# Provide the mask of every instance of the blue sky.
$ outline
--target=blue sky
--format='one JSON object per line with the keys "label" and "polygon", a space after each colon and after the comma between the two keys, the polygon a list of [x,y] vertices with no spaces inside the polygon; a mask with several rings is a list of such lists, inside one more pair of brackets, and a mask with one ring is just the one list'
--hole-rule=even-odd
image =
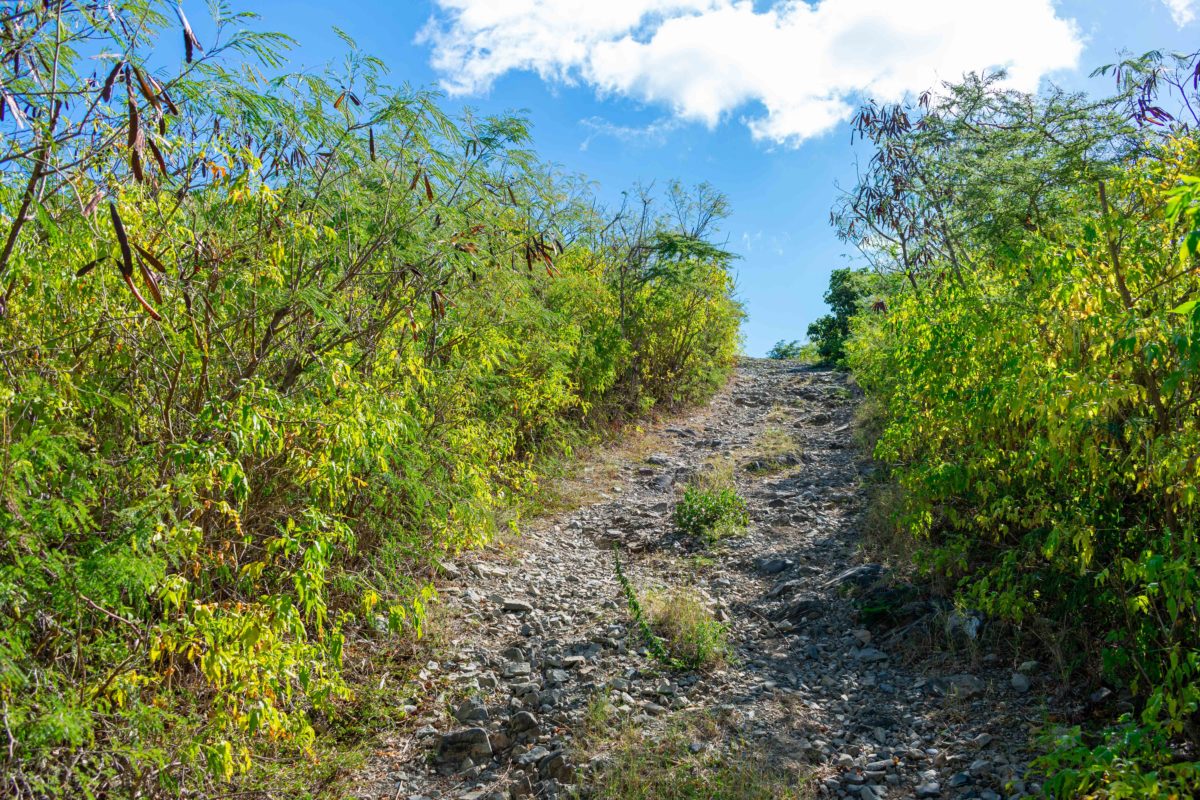
{"label": "blue sky", "polygon": [[293,67],[319,68],[343,53],[344,45],[330,27],[335,24],[390,66],[392,82],[444,88],[449,110],[470,106],[483,112],[521,111],[530,121],[540,157],[596,181],[601,197],[613,199],[633,183],[710,182],[729,196],[734,210],[723,231],[738,261],[738,293],[748,309],[745,352],[761,356],[777,339],[802,339],[808,323],[826,311],[821,298],[831,269],[855,262],[828,226],[828,214],[838,188],[852,184],[855,166],[845,115],[864,95],[895,98],[965,70],[1007,65],[1022,89],[1046,80],[1100,94],[1111,88],[1108,79],[1087,79],[1093,67],[1112,61],[1119,50],[1194,49],[1200,0],[832,0],[806,4],[798,0],[345,0],[335,5],[315,0],[259,0],[242,5],[262,14],[258,27],[288,33],[300,42],[292,54]]}

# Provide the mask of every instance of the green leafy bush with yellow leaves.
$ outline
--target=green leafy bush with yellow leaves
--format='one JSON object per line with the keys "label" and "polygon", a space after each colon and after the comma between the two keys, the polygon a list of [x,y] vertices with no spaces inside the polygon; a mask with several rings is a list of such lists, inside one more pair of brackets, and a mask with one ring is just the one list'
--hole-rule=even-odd
{"label": "green leafy bush with yellow leaves", "polygon": [[447,117],[431,94],[385,85],[383,65],[349,43],[345,66],[327,75],[286,73],[287,37],[253,31],[253,19],[215,3],[214,38],[202,49],[183,13],[154,0],[109,6],[21,1],[6,8],[0,153],[0,698],[5,735],[3,791],[29,796],[178,796],[314,750],[315,725],[352,696],[344,655],[370,636],[420,636],[440,561],[488,541],[536,484],[538,458],[565,450],[597,425],[699,398],[719,385],[733,362],[741,311],[732,298],[731,255],[707,242],[725,201],[714,189],[672,187],[671,216],[647,195],[641,207],[604,211],[580,182],[538,164],[521,118]]}
{"label": "green leafy bush with yellow leaves", "polygon": [[1052,736],[1052,752],[1041,763],[1053,796],[1169,797],[1195,795],[1200,727],[1200,503],[1200,253],[1200,141],[1181,124],[1156,133],[1138,124],[1156,89],[1135,78],[1173,67],[1150,60],[1123,66],[1127,92],[1101,104],[1052,90],[1036,98],[1004,90],[988,79],[972,79],[909,109],[867,106],[855,126],[879,151],[862,183],[834,213],[843,235],[864,246],[882,272],[903,277],[880,307],[856,315],[847,355],[857,378],[882,409],[885,425],[874,451],[900,487],[892,521],[921,542],[920,565],[955,582],[961,602],[1005,621],[1087,680],[1130,693],[1132,711],[1111,727]]}

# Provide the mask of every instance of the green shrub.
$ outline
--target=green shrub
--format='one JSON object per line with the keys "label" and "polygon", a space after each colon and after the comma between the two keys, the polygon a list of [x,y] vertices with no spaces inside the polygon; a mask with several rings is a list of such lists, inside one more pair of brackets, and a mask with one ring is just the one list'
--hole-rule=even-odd
{"label": "green shrub", "polygon": [[779,340],[767,354],[768,358],[776,360],[813,360],[816,354],[815,349],[812,345],[795,340],[789,341]]}
{"label": "green shrub", "polygon": [[744,499],[732,488],[706,488],[696,485],[689,485],[685,490],[683,497],[676,505],[673,514],[673,521],[682,532],[711,541],[741,532],[749,522],[749,517]]}
{"label": "green shrub", "polygon": [[[1064,750],[1042,764],[1057,773],[1047,784],[1057,796],[1149,796],[1194,782],[1200,688],[1200,414],[1200,270],[1200,140],[1182,127],[1155,138],[1132,132],[1118,102],[1090,104],[1054,91],[1038,99],[998,89],[986,79],[971,79],[914,116],[870,106],[858,120],[869,138],[886,151],[837,215],[845,233],[905,278],[886,298],[886,310],[855,316],[847,359],[876,410],[876,457],[887,463],[896,484],[885,496],[893,514],[873,524],[911,537],[924,572],[957,588],[960,601],[1072,655],[1077,681],[1126,688],[1136,700],[1131,723],[1056,742]],[[861,202],[883,187],[898,193],[888,215]],[[870,230],[903,235],[906,249],[872,248]]]}
{"label": "green shrub", "polygon": [[1179,760],[1163,730],[1152,727],[1140,726],[1127,717],[1101,737],[1086,736],[1079,727],[1052,731],[1041,744],[1047,753],[1035,760],[1033,767],[1046,778],[1043,788],[1047,796],[1059,798],[1095,797],[1100,796],[1114,800],[1173,800],[1200,795],[1200,765]]}
{"label": "green shrub", "polygon": [[[347,707],[355,688],[343,665],[348,651],[384,636],[421,636],[438,564],[489,540],[537,487],[537,465],[599,426],[610,426],[646,409],[697,400],[725,380],[735,356],[742,310],[732,297],[731,255],[711,243],[713,232],[673,213],[687,206],[715,223],[728,213],[720,193],[672,186],[671,216],[650,196],[643,228],[618,230],[589,195],[535,161],[522,118],[445,115],[431,93],[386,86],[383,65],[352,46],[335,73],[287,75],[285,36],[253,31],[250,16],[216,3],[212,48],[164,59],[181,32],[173,2],[115,4],[97,24],[92,5],[20,1],[5,11],[23,26],[0,66],[9,112],[0,126],[0,361],[0,704],[4,707],[6,770],[47,796],[220,795],[241,775],[258,790],[271,766],[316,755],[319,723]],[[57,64],[51,77],[30,65]],[[262,66],[281,77],[263,83]]]}

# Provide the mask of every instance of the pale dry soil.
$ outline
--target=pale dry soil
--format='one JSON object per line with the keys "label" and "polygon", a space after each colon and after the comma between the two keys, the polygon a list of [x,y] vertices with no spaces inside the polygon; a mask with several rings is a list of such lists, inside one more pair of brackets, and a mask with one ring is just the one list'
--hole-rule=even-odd
{"label": "pale dry soil", "polygon": [[[731,748],[760,757],[766,768],[807,781],[803,792],[814,796],[860,798],[1013,798],[1038,795],[1038,785],[1024,775],[1030,735],[1045,719],[1051,679],[1044,668],[990,652],[972,621],[907,588],[883,566],[866,561],[861,544],[866,481],[874,469],[853,446],[853,417],[860,393],[842,372],[746,358],[728,387],[707,405],[653,427],[632,446],[617,447],[589,465],[566,491],[582,499],[579,508],[523,524],[520,536],[460,559],[438,591],[451,612],[443,658],[422,668],[420,701],[346,788],[358,799],[587,797],[612,756],[590,722],[601,696],[624,727],[643,728],[651,737],[701,713],[720,720],[716,737],[693,743],[692,750]],[[614,571],[614,548],[638,592],[682,586],[694,589],[728,628],[733,654],[717,669],[680,673],[652,660],[632,621]],[[745,534],[709,545],[677,532],[670,514],[689,479],[708,462],[733,460],[738,490],[749,503],[751,522]]]}

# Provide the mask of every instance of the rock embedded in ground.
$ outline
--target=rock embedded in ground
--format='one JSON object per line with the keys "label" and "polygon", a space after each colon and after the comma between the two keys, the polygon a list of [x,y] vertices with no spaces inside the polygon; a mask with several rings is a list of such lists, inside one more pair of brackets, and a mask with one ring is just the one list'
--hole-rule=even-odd
{"label": "rock embedded in ground", "polygon": [[464,723],[475,722],[485,720],[489,717],[486,707],[481,703],[476,700],[470,700],[461,704],[455,711],[455,716],[458,721]]}
{"label": "rock embedded in ground", "polygon": [[509,598],[502,601],[502,607],[506,612],[524,613],[533,611],[533,605],[527,601],[515,598]]}
{"label": "rock embedded in ground", "polygon": [[985,683],[980,678],[970,674],[958,674],[945,677],[932,683],[938,693],[961,699],[970,699],[984,694],[987,688]]}
{"label": "rock embedded in ground", "polygon": [[450,732],[442,736],[439,743],[438,756],[441,761],[460,761],[464,758],[477,759],[487,759],[491,757],[492,753],[491,745],[487,730],[480,727],[472,727]]}
{"label": "rock embedded in ground", "polygon": [[927,781],[917,786],[915,792],[916,798],[939,798],[941,794],[940,784],[936,781]]}
{"label": "rock embedded in ground", "polygon": [[775,575],[791,568],[794,564],[791,560],[783,558],[767,558],[769,559],[760,560],[758,568],[763,575]]}

